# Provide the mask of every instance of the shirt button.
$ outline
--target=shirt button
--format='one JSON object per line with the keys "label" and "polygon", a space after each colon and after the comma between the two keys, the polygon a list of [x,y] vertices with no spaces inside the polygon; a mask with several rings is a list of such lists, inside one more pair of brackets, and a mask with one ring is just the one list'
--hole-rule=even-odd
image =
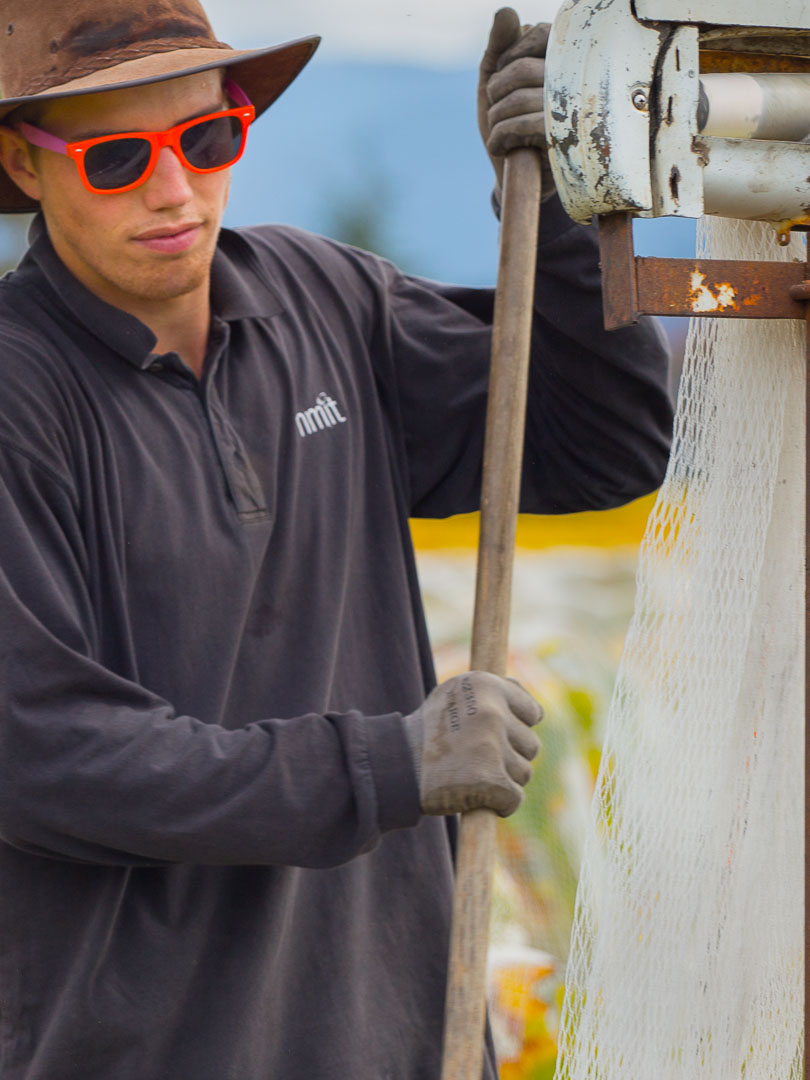
{"label": "shirt button", "polygon": [[158,373],[164,369],[164,364],[159,361],[154,361],[149,365],[148,370],[153,373]]}

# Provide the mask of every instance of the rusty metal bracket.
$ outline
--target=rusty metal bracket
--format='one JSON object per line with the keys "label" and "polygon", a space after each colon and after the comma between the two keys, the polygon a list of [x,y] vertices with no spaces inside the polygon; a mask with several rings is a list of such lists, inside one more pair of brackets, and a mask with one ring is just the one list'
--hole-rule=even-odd
{"label": "rusty metal bracket", "polygon": [[642,315],[681,316],[705,316],[731,318],[806,319],[804,284],[807,270],[804,263],[672,259],[635,256],[633,246],[632,217],[628,212],[599,216],[600,259],[603,270],[604,325],[608,330],[636,324]]}

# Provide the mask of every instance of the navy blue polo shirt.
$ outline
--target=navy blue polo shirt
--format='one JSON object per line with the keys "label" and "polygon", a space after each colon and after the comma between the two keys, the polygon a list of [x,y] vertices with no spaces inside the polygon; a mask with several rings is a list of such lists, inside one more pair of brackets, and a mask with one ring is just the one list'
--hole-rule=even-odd
{"label": "navy blue polo shirt", "polygon": [[[201,380],[174,353],[158,355],[150,329],[89,293],[62,265],[41,226],[20,267],[0,283],[0,1074],[4,1080],[430,1080],[438,1076],[452,881],[452,822],[420,816],[416,783],[401,718],[419,704],[434,680],[407,525],[409,515],[440,516],[475,508],[479,493],[492,293],[406,277],[380,258],[296,230],[272,227],[222,233],[213,268],[211,334]],[[555,201],[544,207],[522,505],[525,510],[560,512],[618,504],[653,489],[663,476],[671,418],[664,348],[651,324],[607,336],[602,329],[596,247],[590,231],[570,224]]]}

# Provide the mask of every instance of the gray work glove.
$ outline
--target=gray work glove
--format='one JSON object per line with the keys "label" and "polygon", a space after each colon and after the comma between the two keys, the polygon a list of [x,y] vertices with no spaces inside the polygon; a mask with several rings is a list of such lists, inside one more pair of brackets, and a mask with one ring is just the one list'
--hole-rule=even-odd
{"label": "gray work glove", "polygon": [[478,122],[480,131],[494,168],[497,182],[496,195],[500,202],[502,188],[504,155],[516,147],[536,147],[541,153],[542,177],[542,202],[553,196],[555,187],[548,159],[545,126],[543,97],[545,54],[551,26],[545,23],[522,27],[517,13],[512,8],[502,8],[495,15],[486,51],[480,65],[478,89]]}
{"label": "gray work glove", "polygon": [[419,709],[403,719],[416,768],[422,811],[426,814],[453,814],[479,808],[488,808],[505,817],[517,809],[523,798],[523,788],[532,775],[531,761],[539,751],[539,738],[530,728],[542,719],[542,708],[517,682],[484,672],[470,672],[450,679],[434,689]]}

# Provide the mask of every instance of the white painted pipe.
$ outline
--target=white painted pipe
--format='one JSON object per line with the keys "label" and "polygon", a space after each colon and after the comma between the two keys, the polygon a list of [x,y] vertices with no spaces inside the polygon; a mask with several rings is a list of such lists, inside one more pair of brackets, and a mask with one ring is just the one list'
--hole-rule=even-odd
{"label": "white painted pipe", "polygon": [[810,133],[810,74],[788,74],[776,73],[760,74],[731,73],[727,74],[703,74],[700,80],[700,103],[698,115],[698,125],[702,135],[731,138],[788,141],[800,141]]}
{"label": "white painted pipe", "polygon": [[705,214],[779,223],[810,221],[810,144],[720,138],[700,136],[697,145],[706,163],[704,171],[704,198]]}

